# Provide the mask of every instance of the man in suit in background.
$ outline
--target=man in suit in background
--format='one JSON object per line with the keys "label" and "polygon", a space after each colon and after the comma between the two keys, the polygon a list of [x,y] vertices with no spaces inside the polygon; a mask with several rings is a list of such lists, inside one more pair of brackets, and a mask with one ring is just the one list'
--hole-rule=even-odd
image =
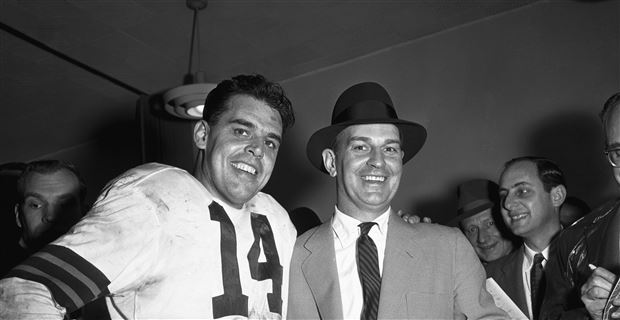
{"label": "man in suit in background", "polygon": [[84,181],[74,165],[57,160],[39,160],[27,163],[16,181],[17,198],[14,207],[14,224],[20,229],[20,236],[18,240],[7,245],[11,247],[10,254],[4,257],[1,264],[0,275],[3,275],[30,255],[68,231],[72,226],[80,220],[87,209],[85,204],[86,186]]}
{"label": "man in suit in background", "polygon": [[560,221],[563,228],[568,228],[577,221],[587,214],[591,212],[590,206],[583,200],[577,197],[573,196],[568,196],[562,206],[560,210]]}
{"label": "man in suit in background", "polygon": [[[616,306],[615,312],[610,312],[612,320],[620,318],[619,306],[620,299],[616,290],[615,296],[609,299],[610,294],[620,272],[620,252],[619,248],[620,226],[620,199],[615,198],[600,206],[571,226],[563,231],[557,242],[557,249],[548,266],[549,273],[547,284],[551,291],[546,295],[541,316],[544,320],[551,319],[602,319],[604,306],[609,301]],[[607,99],[600,115],[605,135],[605,152],[616,182],[620,184],[620,91]]]}
{"label": "man in suit in background", "polygon": [[549,159],[534,157],[521,157],[508,161],[505,165],[499,181],[499,190],[502,215],[505,223],[514,234],[522,238],[523,244],[519,249],[508,255],[487,265],[487,275],[495,280],[499,285],[523,312],[531,319],[537,319],[544,294],[544,268],[550,255],[552,241],[561,229],[559,217],[559,210],[566,196],[564,176],[559,167]]}
{"label": "man in suit in background", "polygon": [[331,125],[316,132],[310,139],[307,146],[307,154],[314,167],[336,178],[337,201],[333,218],[299,237],[296,243],[291,264],[289,306],[289,319],[374,319],[405,318],[414,319],[463,318],[478,319],[507,317],[495,304],[484,286],[484,271],[472,248],[460,231],[434,224],[421,223],[410,225],[395,214],[390,205],[400,183],[403,163],[411,159],[421,148],[426,138],[426,130],[420,124],[398,119],[390,97],[380,84],[367,82],[352,86],[340,96],[334,108]]}

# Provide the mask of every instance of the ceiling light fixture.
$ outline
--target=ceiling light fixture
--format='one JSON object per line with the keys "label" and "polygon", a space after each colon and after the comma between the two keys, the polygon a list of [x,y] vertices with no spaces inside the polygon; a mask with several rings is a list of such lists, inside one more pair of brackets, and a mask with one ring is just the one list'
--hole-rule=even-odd
{"label": "ceiling light fixture", "polygon": [[[201,119],[203,111],[205,99],[207,95],[216,85],[211,83],[206,83],[204,72],[199,70],[200,66],[200,49],[198,19],[198,13],[207,7],[207,0],[186,0],[186,6],[194,12],[193,16],[192,37],[190,44],[190,53],[188,71],[184,78],[184,85],[170,89],[163,93],[163,98],[165,103],[164,107],[166,111],[174,116],[184,119]],[[198,70],[194,72],[194,62]]]}

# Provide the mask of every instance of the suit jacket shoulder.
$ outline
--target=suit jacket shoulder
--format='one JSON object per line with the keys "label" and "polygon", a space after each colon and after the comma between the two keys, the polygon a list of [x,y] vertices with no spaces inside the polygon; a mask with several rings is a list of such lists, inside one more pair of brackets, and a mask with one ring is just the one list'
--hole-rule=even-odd
{"label": "suit jacket shoulder", "polygon": [[513,251],[509,254],[494,261],[489,262],[485,267],[488,277],[500,276],[507,271],[521,272],[521,267],[523,260],[523,246],[518,249]]}
{"label": "suit jacket shoulder", "polygon": [[289,283],[288,319],[341,319],[343,314],[341,300],[331,223],[331,219],[322,224],[309,230],[297,238],[291,261]]}
{"label": "suit jacket shoulder", "polygon": [[493,278],[504,291],[523,312],[526,316],[529,313],[525,294],[525,290],[523,286],[522,270],[523,258],[523,246],[522,246],[508,255],[486,265],[487,278]]}
{"label": "suit jacket shoulder", "polygon": [[496,307],[491,297],[485,289],[485,276],[484,271],[472,247],[459,229],[433,224],[420,223],[411,225],[394,214],[390,217],[383,269],[380,303],[378,317],[388,319],[503,319],[507,316]]}

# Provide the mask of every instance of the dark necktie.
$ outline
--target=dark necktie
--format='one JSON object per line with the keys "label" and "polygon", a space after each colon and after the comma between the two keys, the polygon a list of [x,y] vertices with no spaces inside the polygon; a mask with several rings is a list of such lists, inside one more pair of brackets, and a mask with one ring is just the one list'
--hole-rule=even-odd
{"label": "dark necktie", "polygon": [[532,306],[532,312],[534,320],[537,320],[539,315],[540,309],[544,294],[545,283],[544,276],[544,272],[542,264],[544,258],[541,253],[537,253],[534,257],[534,261],[530,271],[531,302]]}
{"label": "dark necktie", "polygon": [[375,244],[368,234],[370,230],[376,223],[370,222],[360,223],[361,234],[357,241],[357,260],[358,270],[363,292],[363,304],[361,316],[361,320],[376,320],[378,311],[380,290],[381,286],[381,278],[379,270],[378,257],[377,249]]}

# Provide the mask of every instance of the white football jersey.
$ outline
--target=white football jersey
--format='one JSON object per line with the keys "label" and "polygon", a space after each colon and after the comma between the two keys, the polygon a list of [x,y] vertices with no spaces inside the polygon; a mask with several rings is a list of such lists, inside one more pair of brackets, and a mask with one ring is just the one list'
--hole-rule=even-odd
{"label": "white football jersey", "polygon": [[289,267],[296,232],[285,210],[269,195],[260,192],[240,209],[235,209],[216,199],[193,177],[181,169],[157,164],[148,164],[130,170],[113,181],[106,187],[87,216],[66,234],[13,270],[9,275],[41,283],[50,291],[59,308],[71,312],[94,298],[106,296],[112,318],[148,319],[211,318],[247,318],[278,319],[286,315]]}

